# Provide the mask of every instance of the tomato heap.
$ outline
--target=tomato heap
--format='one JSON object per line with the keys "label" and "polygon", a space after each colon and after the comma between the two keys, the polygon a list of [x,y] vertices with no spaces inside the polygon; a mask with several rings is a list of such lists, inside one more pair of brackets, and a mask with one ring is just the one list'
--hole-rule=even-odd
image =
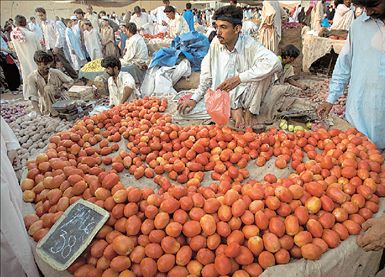
{"label": "tomato heap", "polygon": [[[111,109],[97,115],[83,118],[70,129],[52,136],[45,152],[29,163],[27,177],[21,184],[25,201],[35,203],[35,214],[25,216],[25,223],[29,233],[38,242],[69,206],[81,197],[109,211],[111,216],[87,249],[71,266],[68,270],[76,276],[183,276],[189,275],[216,276],[222,275],[245,276],[257,276],[270,266],[288,263],[291,258],[319,259],[329,248],[334,248],[351,235],[359,235],[362,223],[378,211],[380,197],[385,196],[385,175],[384,158],[372,143],[354,128],[345,132],[335,129],[286,133],[273,128],[259,135],[249,130],[241,132],[212,125],[182,127],[171,123],[171,116],[163,113],[167,107],[167,100],[146,97]],[[275,171],[286,170],[288,176],[282,179],[270,173],[258,178],[251,178],[248,166],[251,162],[262,168],[270,160],[276,166]],[[118,174],[128,172],[138,179],[153,178],[159,189],[155,191],[147,187],[138,188],[124,182]],[[210,174],[212,183],[202,186],[206,173]]]}

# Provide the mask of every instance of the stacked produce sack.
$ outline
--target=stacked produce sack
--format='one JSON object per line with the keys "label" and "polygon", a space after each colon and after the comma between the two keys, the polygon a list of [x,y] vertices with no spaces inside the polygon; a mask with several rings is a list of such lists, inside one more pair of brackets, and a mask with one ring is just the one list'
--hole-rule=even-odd
{"label": "stacked produce sack", "polygon": [[[171,123],[171,115],[161,113],[167,109],[167,101],[154,98],[145,98],[115,107],[100,114],[80,120],[71,128],[50,137],[46,151],[28,164],[27,178],[21,183],[25,201],[34,203],[36,213],[24,217],[29,234],[37,241],[43,238],[52,226],[70,205],[82,198],[94,203],[110,212],[110,217],[87,249],[67,270],[76,276],[183,276],[191,275],[214,276],[222,275],[243,276],[257,276],[270,266],[289,263],[291,259],[301,258],[317,260],[330,248],[334,248],[350,236],[360,233],[362,223],[378,211],[380,198],[385,195],[385,175],[384,158],[372,143],[354,128],[345,132],[335,129],[287,133],[273,129],[259,135],[251,131],[239,132],[214,126],[192,126],[182,127]],[[279,178],[270,173],[255,179],[249,177],[250,173],[246,166],[251,162],[262,168],[272,157],[277,170],[284,169],[291,172],[286,178]],[[121,173],[128,172],[137,179],[152,178],[158,186],[158,191],[144,187],[139,188],[123,181]],[[213,182],[207,186],[201,186],[206,174]]]}

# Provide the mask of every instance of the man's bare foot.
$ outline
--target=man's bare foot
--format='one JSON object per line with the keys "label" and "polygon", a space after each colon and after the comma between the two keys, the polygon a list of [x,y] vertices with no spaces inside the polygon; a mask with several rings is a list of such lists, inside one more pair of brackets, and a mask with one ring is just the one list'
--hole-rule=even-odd
{"label": "man's bare foot", "polygon": [[244,115],[245,121],[245,126],[248,127],[252,127],[253,123],[254,116],[250,111],[246,110],[245,113],[245,117]]}
{"label": "man's bare foot", "polygon": [[241,128],[241,129],[245,128],[245,123],[243,115],[243,110],[240,108],[236,109],[231,111],[231,117],[235,122],[235,128]]}

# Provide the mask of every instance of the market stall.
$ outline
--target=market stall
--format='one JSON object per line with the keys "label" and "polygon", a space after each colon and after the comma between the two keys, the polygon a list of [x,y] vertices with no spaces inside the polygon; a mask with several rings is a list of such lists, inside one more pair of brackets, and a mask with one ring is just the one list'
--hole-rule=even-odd
{"label": "market stall", "polygon": [[[26,227],[35,241],[41,240],[69,206],[82,198],[101,207],[110,212],[110,218],[97,234],[93,242],[67,270],[77,276],[84,274],[115,276],[119,273],[134,276],[144,273],[149,276],[159,272],[167,273],[171,276],[248,274],[255,276],[265,271],[262,276],[280,276],[284,269],[287,276],[332,276],[339,272],[345,272],[350,276],[364,272],[366,276],[374,276],[381,252],[365,253],[356,246],[354,241],[365,219],[383,214],[385,207],[384,199],[380,197],[385,195],[384,158],[367,139],[353,129],[340,129],[289,132],[279,131],[273,128],[259,135],[251,131],[241,132],[212,125],[182,126],[172,124],[167,101],[146,97],[114,108],[76,122],[71,129],[52,136],[46,150],[29,163],[22,186],[25,201],[33,204],[26,213],[37,213],[26,217]],[[66,276],[67,272],[56,272],[37,257],[37,262],[46,276]]]}
{"label": "market stall", "polygon": [[338,55],[342,49],[343,45],[345,44],[345,40],[337,40],[328,38],[320,37],[314,35],[308,34],[303,34],[302,49],[303,58],[302,63],[302,68],[304,72],[309,72],[309,68],[311,67],[312,63],[329,53],[333,50]]}
{"label": "market stall", "polygon": [[101,63],[102,59],[96,59],[86,64],[80,69],[78,78],[80,79],[85,78],[85,79],[93,81],[96,77],[103,75],[105,72],[104,68],[101,65]]}

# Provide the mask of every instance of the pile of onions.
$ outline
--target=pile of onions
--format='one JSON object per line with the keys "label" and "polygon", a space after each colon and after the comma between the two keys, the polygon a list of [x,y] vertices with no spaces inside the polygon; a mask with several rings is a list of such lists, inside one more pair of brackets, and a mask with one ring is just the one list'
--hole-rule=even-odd
{"label": "pile of onions", "polygon": [[17,103],[9,104],[11,103],[7,103],[5,104],[1,104],[1,115],[7,123],[10,123],[14,121],[18,118],[24,115],[29,112],[28,111],[30,106],[29,103]]}
{"label": "pile of onions", "polygon": [[[314,103],[318,105],[322,103],[322,102],[326,100],[329,92],[329,82],[330,80],[326,78],[321,78],[319,81],[311,83],[311,89],[304,91],[299,92],[296,96],[302,98],[308,99],[311,103]],[[345,114],[345,108],[346,104],[347,94],[343,94],[338,100],[333,107],[330,113],[334,113],[337,117],[343,118]]]}

